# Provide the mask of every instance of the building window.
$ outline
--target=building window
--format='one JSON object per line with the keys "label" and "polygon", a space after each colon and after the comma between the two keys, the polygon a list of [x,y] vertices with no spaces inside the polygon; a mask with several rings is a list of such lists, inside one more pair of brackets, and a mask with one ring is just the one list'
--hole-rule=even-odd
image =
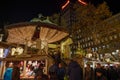
{"label": "building window", "polygon": [[92,40],[93,38],[91,35],[90,39]]}
{"label": "building window", "polygon": [[86,47],[88,47],[87,43],[86,42]]}
{"label": "building window", "polygon": [[90,47],[90,42],[88,44]]}
{"label": "building window", "polygon": [[109,45],[106,45],[107,48],[109,48]]}
{"label": "building window", "polygon": [[101,49],[101,46],[99,46],[99,49]]}
{"label": "building window", "polygon": [[91,41],[91,45],[94,45],[93,41],[92,43]]}
{"label": "building window", "polygon": [[101,35],[97,34],[97,38],[101,37],[99,36]]}
{"label": "building window", "polygon": [[83,48],[83,45],[81,45],[81,48]]}
{"label": "building window", "polygon": [[77,48],[78,48],[77,44],[76,47]]}
{"label": "building window", "polygon": [[102,39],[101,42],[104,42],[104,39]]}
{"label": "building window", "polygon": [[88,42],[90,39],[90,37],[88,37]]}
{"label": "building window", "polygon": [[98,51],[98,49],[99,48],[95,47],[95,51]]}
{"label": "building window", "polygon": [[98,40],[98,43],[100,43],[100,40]]}
{"label": "building window", "polygon": [[80,28],[79,30],[79,34],[81,32]]}
{"label": "building window", "polygon": [[105,45],[101,46],[104,48],[102,49],[105,49]]}
{"label": "building window", "polygon": [[120,38],[120,33],[118,34],[119,36]]}
{"label": "building window", "polygon": [[81,48],[82,48],[81,44],[80,47]]}
{"label": "building window", "polygon": [[75,46],[72,47],[75,49]]}
{"label": "building window", "polygon": [[93,53],[95,50],[93,47],[92,49]]}
{"label": "building window", "polygon": [[81,38],[81,35],[78,36]]}
{"label": "building window", "polygon": [[80,43],[82,43],[82,40],[80,40]]}
{"label": "building window", "polygon": [[84,42],[85,42],[84,38],[83,41]]}
{"label": "building window", "polygon": [[106,36],[105,41],[108,41],[108,38]]}
{"label": "building window", "polygon": [[114,35],[115,40],[117,37],[117,35]]}
{"label": "building window", "polygon": [[109,40],[113,40],[112,36],[108,37],[111,39]]}
{"label": "building window", "polygon": [[87,38],[85,38],[85,43],[87,40]]}
{"label": "building window", "polygon": [[85,46],[86,45],[83,45],[83,49]]}

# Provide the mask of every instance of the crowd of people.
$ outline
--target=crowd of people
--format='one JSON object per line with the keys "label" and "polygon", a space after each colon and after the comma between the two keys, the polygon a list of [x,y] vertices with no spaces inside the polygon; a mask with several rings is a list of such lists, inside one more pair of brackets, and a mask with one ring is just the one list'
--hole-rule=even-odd
{"label": "crowd of people", "polygon": [[[95,68],[93,68],[89,65],[91,64],[86,64],[86,67],[83,69],[76,60],[69,60],[69,62],[66,66],[62,61],[57,60],[59,61],[53,61],[52,65],[48,68],[48,74],[44,74],[43,69],[44,69],[44,65],[43,64],[39,64],[39,67],[35,69],[32,68],[32,70],[34,73],[34,80],[120,80],[120,67],[117,65],[110,66],[109,63],[107,66],[103,66],[99,63],[96,64]],[[4,80],[20,80],[20,70],[19,66],[20,67],[19,63],[14,63],[14,65],[10,64],[9,65],[4,74]]]}
{"label": "crowd of people", "polygon": [[91,68],[89,63],[88,65],[87,63],[87,67],[85,69],[85,80],[120,80],[120,67],[117,63],[115,66],[115,64],[111,66],[110,64],[107,64],[107,66],[103,66],[99,63],[97,63],[95,69]]}
{"label": "crowd of people", "polygon": [[20,63],[16,61],[13,66],[13,63],[8,63],[10,64],[6,66],[7,68],[4,74],[4,80],[20,80]]}
{"label": "crowd of people", "polygon": [[[43,69],[44,69],[44,65],[43,64],[39,64],[39,67],[35,69],[32,69],[32,70],[34,73],[34,80],[66,80],[64,79],[68,80],[68,77],[69,75],[69,79],[72,80],[80,80],[82,77],[82,69],[76,61],[71,61],[69,65],[67,66],[69,67],[64,66],[64,63],[60,62],[57,62],[53,60],[53,61],[52,65],[48,68],[48,74],[44,74]],[[4,74],[4,80],[20,80],[20,63],[16,62],[15,63],[11,63],[8,65]],[[30,70],[32,68],[31,66]]]}

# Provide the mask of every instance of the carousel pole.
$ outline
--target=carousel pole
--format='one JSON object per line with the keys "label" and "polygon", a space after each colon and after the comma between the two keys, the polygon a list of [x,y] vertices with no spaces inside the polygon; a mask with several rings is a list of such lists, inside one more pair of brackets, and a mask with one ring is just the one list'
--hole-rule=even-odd
{"label": "carousel pole", "polygon": [[45,49],[46,55],[48,55],[48,42],[46,41],[45,40],[46,44]]}
{"label": "carousel pole", "polygon": [[27,62],[28,61],[24,60],[24,64],[23,73],[24,78],[25,77],[26,71],[26,66]]}
{"label": "carousel pole", "polygon": [[30,57],[32,56],[27,54],[28,48],[28,41],[29,40],[25,39],[25,43],[24,52],[21,56],[20,54],[20,57]]}
{"label": "carousel pole", "polygon": [[4,63],[3,62],[5,61],[1,61],[0,70],[0,79],[2,79],[3,69]]}
{"label": "carousel pole", "polygon": [[24,52],[25,56],[27,53],[28,47],[27,49],[28,41],[29,40],[25,39],[25,47]]}
{"label": "carousel pole", "polygon": [[[46,63],[46,75],[48,72],[49,67],[48,60],[48,59],[45,59]],[[45,49],[46,55],[48,55],[48,42],[46,40],[46,44]]]}
{"label": "carousel pole", "polygon": [[48,72],[48,59],[45,59],[45,74],[49,73]]}
{"label": "carousel pole", "polygon": [[[36,54],[40,55],[42,54],[41,51],[41,35],[40,37],[41,27],[38,25],[37,24],[36,31],[34,35],[36,42],[36,48],[39,49],[38,53]],[[35,34],[37,35],[35,38]],[[41,15],[40,14],[40,16],[41,16]]]}
{"label": "carousel pole", "polygon": [[2,67],[0,72],[1,72],[0,78],[1,77],[3,79],[6,68],[6,61],[3,61],[2,63]]}
{"label": "carousel pole", "polygon": [[[24,54],[23,55],[27,56],[27,51],[28,49],[27,44],[28,46],[28,41],[29,40],[25,39],[25,43],[26,41],[25,46]],[[23,73],[24,78],[25,77],[26,71],[26,64],[27,62],[28,61],[24,60],[24,64]]]}
{"label": "carousel pole", "polygon": [[37,54],[41,54],[41,39],[37,39],[36,42],[37,43],[36,46],[39,50]]}

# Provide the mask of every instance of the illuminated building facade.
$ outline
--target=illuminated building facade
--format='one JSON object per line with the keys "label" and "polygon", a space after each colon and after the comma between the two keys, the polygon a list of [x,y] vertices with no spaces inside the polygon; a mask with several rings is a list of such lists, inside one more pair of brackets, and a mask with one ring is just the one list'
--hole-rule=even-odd
{"label": "illuminated building facade", "polygon": [[[71,34],[72,31],[72,27],[74,27],[76,23],[76,17],[75,10],[73,6],[74,6],[75,3],[76,5],[76,1],[74,0],[67,0],[65,4],[61,7],[62,11],[61,9],[61,20],[64,19],[66,24],[65,26]],[[86,5],[86,3],[81,0],[78,0],[77,3],[82,5]]]}
{"label": "illuminated building facade", "polygon": [[75,16],[73,10],[73,3],[68,0],[65,4],[65,5],[62,6],[61,17],[61,19],[64,19],[66,24],[65,27],[69,30],[67,31],[71,32],[71,27],[72,29],[73,24],[75,21]]}
{"label": "illuminated building facade", "polygon": [[[79,4],[81,6],[87,5],[87,3],[82,0],[75,0],[77,1],[73,0],[67,0],[65,4],[61,7],[61,17],[60,15],[62,21],[64,19],[66,24],[65,25],[65,26],[70,34],[71,36],[72,34],[70,33],[76,32],[74,31],[73,30],[74,25],[75,26],[77,21],[76,18],[77,17],[75,13],[75,10],[73,6],[76,4]],[[79,44],[76,42],[75,41],[71,47],[73,48],[71,48],[73,52],[72,53],[74,53],[74,51],[78,48],[76,46]],[[74,36],[75,39],[77,36]],[[74,40],[73,39],[73,41],[74,41]]]}
{"label": "illuminated building facade", "polygon": [[85,36],[84,34],[88,33],[86,32],[81,29],[78,29],[77,32],[76,30],[74,34],[76,34],[74,43],[73,48],[73,49],[77,49],[78,47],[78,43],[80,43],[80,47],[85,50],[89,52],[91,51],[92,52],[103,53],[107,53],[118,52],[120,49],[120,22],[119,24],[120,18],[120,13],[118,14],[117,14],[103,21],[96,25],[97,27],[101,27],[100,28],[97,33],[97,37],[96,37],[98,40],[96,44],[95,41],[93,37],[93,35],[89,35]]}
{"label": "illuminated building facade", "polygon": [[[72,28],[75,26],[76,22],[75,9],[74,11],[73,4],[74,6],[75,2],[73,2],[69,0],[62,6],[61,17],[62,20],[64,18],[65,19],[67,24],[66,27],[68,28],[69,32],[75,34],[73,38],[72,36],[73,42],[73,43],[71,47],[71,48],[73,52],[74,53],[77,49],[80,43],[80,48],[81,48],[87,51],[90,49],[90,51],[95,52],[104,53],[108,53],[106,52],[110,53],[119,49],[120,49],[120,23],[119,24],[120,18],[120,13],[111,17],[110,18],[105,20],[106,21],[101,22],[96,26],[101,27],[97,34],[98,36],[96,37],[100,39],[98,40],[97,45],[95,42],[93,38],[93,35],[89,35],[85,36],[84,34],[88,33],[84,31],[83,32],[82,28],[80,28],[76,31],[72,31]],[[77,1],[79,2],[83,5],[86,5],[86,3],[80,0]]]}

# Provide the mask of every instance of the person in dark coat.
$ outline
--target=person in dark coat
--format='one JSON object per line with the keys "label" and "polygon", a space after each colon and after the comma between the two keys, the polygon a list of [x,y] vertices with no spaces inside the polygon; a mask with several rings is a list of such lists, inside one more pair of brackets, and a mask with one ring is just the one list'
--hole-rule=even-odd
{"label": "person in dark coat", "polygon": [[37,78],[42,79],[43,73],[43,66],[44,68],[43,64],[40,64],[38,68],[35,70],[34,71],[35,75],[34,80],[38,80],[39,79]]}
{"label": "person in dark coat", "polygon": [[54,60],[52,64],[49,68],[49,72],[50,80],[58,80],[57,72],[58,70],[58,66],[56,62],[55,64]]}
{"label": "person in dark coat", "polygon": [[98,80],[107,80],[107,77],[103,74],[103,70],[101,69],[97,69],[96,72],[96,74],[98,78]]}
{"label": "person in dark coat", "polygon": [[96,73],[97,70],[101,69],[102,70],[101,64],[99,62],[98,64],[97,62],[96,67],[94,70],[94,80],[98,80],[99,79]]}
{"label": "person in dark coat", "polygon": [[90,66],[90,64],[85,64],[87,65],[85,69],[85,80],[92,80],[93,76],[93,70]]}
{"label": "person in dark coat", "polygon": [[110,76],[110,80],[118,80],[119,75],[118,74],[116,70],[115,70],[113,66],[110,66],[110,70],[109,74]]}
{"label": "person in dark coat", "polygon": [[71,61],[68,66],[68,72],[67,73],[69,77],[69,80],[82,80],[83,78],[82,79],[83,75],[83,71],[79,64],[78,63],[78,62],[71,60]]}
{"label": "person in dark coat", "polygon": [[57,74],[58,80],[64,80],[65,74],[66,74],[66,70],[62,63],[59,63],[58,66]]}
{"label": "person in dark coat", "polygon": [[14,65],[12,75],[12,80],[20,80],[20,62],[15,62]]}

